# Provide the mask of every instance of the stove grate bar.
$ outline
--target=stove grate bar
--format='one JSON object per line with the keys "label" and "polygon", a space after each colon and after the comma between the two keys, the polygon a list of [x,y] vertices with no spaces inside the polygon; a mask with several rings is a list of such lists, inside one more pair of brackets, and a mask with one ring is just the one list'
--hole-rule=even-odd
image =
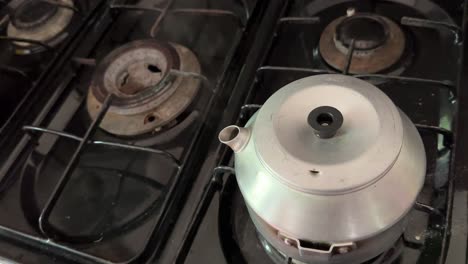
{"label": "stove grate bar", "polygon": [[54,53],[56,52],[53,47],[43,42],[31,39],[21,38],[6,36],[0,36],[0,41],[18,42],[20,42],[32,44],[40,46],[46,49],[46,50],[53,51]]}
{"label": "stove grate bar", "polygon": [[39,219],[39,229],[43,235],[53,240],[57,240],[64,236],[61,231],[51,225],[48,220],[54,207],[65,188],[68,181],[79,161],[81,155],[85,149],[90,144],[97,144],[121,148],[138,151],[144,151],[164,156],[170,159],[177,165],[177,168],[180,172],[180,162],[170,153],[160,150],[124,144],[104,141],[94,141],[92,138],[99,125],[107,112],[112,102],[113,96],[111,93],[105,100],[100,111],[86,132],[83,138],[60,131],[58,131],[31,126],[26,126],[22,128],[25,130],[52,134],[75,140],[80,142],[72,157],[66,167],[48,200],[41,212]]}
{"label": "stove grate bar", "polygon": [[336,72],[328,70],[311,68],[295,67],[275,66],[262,66],[257,69],[257,75],[266,71],[278,71],[296,73],[302,73],[321,74],[331,74],[336,73]]}
{"label": "stove grate bar", "polygon": [[256,112],[258,110],[263,106],[259,104],[246,104],[242,106],[240,110],[240,114],[239,115],[241,120],[243,120],[247,117],[249,117],[253,114],[252,111]]}
{"label": "stove grate bar", "polygon": [[346,58],[346,63],[344,68],[342,72],[343,74],[348,75],[349,75],[349,71],[351,66],[352,61],[355,48],[355,39],[352,39],[350,43],[350,46],[347,53]]}
{"label": "stove grate bar", "polygon": [[[404,82],[410,82],[424,84],[430,84],[439,86],[440,88],[447,89],[452,93],[453,97],[457,97],[457,92],[455,84],[452,81],[448,80],[435,80],[415,77],[397,76],[381,74],[359,74],[357,75],[353,75],[354,77],[362,79],[371,79],[373,78],[389,80]],[[453,99],[452,97],[450,100]]]}
{"label": "stove grate bar", "polygon": [[[140,151],[161,155],[168,158],[170,160],[179,168],[180,166],[180,161],[176,158],[170,153],[166,151],[161,150],[152,148],[126,144],[114,142],[90,140],[87,142],[88,144],[101,145],[131,150]],[[29,131],[33,131],[51,134],[59,136],[81,142],[83,141],[83,138],[72,134],[56,130],[39,127],[33,126],[24,126],[22,130]]]}
{"label": "stove grate bar", "polygon": [[218,166],[213,169],[213,177],[215,177],[217,175],[229,173],[230,174],[235,174],[235,169],[233,167],[227,166]]}
{"label": "stove grate bar", "polygon": [[159,15],[153,24],[150,30],[150,35],[152,38],[156,38],[156,35],[159,29],[159,26],[166,16],[168,11],[175,1],[176,0],[168,0],[166,3],[165,7],[164,7]]}
{"label": "stove grate bar", "polygon": [[195,238],[202,221],[204,218],[214,196],[223,186],[223,180],[226,175],[235,175],[235,171],[233,167],[227,166],[219,166],[214,168],[210,179],[208,183],[204,187],[202,195],[197,204],[195,210],[191,216],[189,225],[184,234],[183,238],[177,251],[175,263],[183,263],[187,254],[190,249]]}
{"label": "stove grate bar", "polygon": [[75,249],[54,242],[47,239],[34,236],[12,229],[5,226],[0,225],[0,234],[8,240],[14,241],[20,245],[25,246],[31,250],[35,250],[43,252],[47,252],[54,255],[59,256],[59,258],[64,258],[72,256],[75,261],[81,261],[84,263],[90,263],[109,264],[109,262],[105,262],[100,259],[84,253]]}
{"label": "stove grate bar", "polygon": [[246,104],[241,107],[241,111],[256,110],[257,110],[263,106],[259,104]]}
{"label": "stove grate bar", "polygon": [[441,211],[429,205],[423,203],[417,202],[415,202],[414,206],[414,210],[415,209],[422,212],[432,215],[434,215],[442,217],[445,215],[441,213]]}
{"label": "stove grate bar", "polygon": [[149,7],[134,5],[115,4],[112,4],[108,7],[113,10],[130,11],[148,11],[152,12],[161,13],[163,12],[163,8]]}
{"label": "stove grate bar", "polygon": [[245,16],[245,18],[247,21],[250,17],[250,12],[247,2],[247,0],[240,0],[240,2],[243,8]]}
{"label": "stove grate bar", "polygon": [[454,40],[455,44],[460,44],[462,41],[462,32],[461,28],[457,25],[450,23],[425,19],[410,17],[402,17],[400,22],[403,25],[415,27],[427,28],[436,29],[446,29],[450,30],[453,34],[454,36]]}
{"label": "stove grate bar", "polygon": [[162,21],[168,14],[172,14],[176,15],[180,14],[185,15],[200,15],[220,17],[222,16],[227,17],[231,17],[241,29],[245,28],[246,22],[249,17],[249,12],[247,4],[245,0],[241,1],[240,2],[244,10],[245,15],[245,19],[243,19],[237,14],[231,11],[219,9],[188,8],[179,8],[171,9],[174,0],[170,0],[172,1],[168,1],[164,8],[141,6],[137,5],[117,4],[110,4],[109,7],[111,9],[123,11],[145,11],[154,12],[159,14],[156,20],[152,26],[150,32],[151,37],[155,38],[158,29]]}
{"label": "stove grate bar", "polygon": [[[102,105],[101,109],[93,122],[89,127],[83,137],[79,137],[75,135],[60,131],[33,126],[24,126],[23,129],[30,132],[38,132],[51,134],[74,140],[80,142],[72,157],[68,163],[53,191],[51,195],[49,196],[46,204],[41,211],[38,221],[40,232],[46,237],[52,240],[65,240],[70,238],[65,234],[51,225],[49,221],[50,216],[64,189],[80,159],[81,154],[82,154],[87,146],[91,144],[121,148],[136,151],[142,151],[164,156],[172,161],[176,166],[179,173],[182,167],[181,162],[168,152],[162,150],[143,147],[114,142],[91,140],[112,103],[113,94],[109,94],[106,98]],[[75,241],[88,241],[95,237],[77,237]],[[96,241],[102,238],[100,237],[96,237]]]}
{"label": "stove grate bar", "polygon": [[45,2],[49,4],[53,5],[59,8],[63,8],[71,10],[77,14],[79,15],[83,15],[75,6],[71,6],[67,4],[65,4],[55,0],[41,0],[39,1]]}
{"label": "stove grate bar", "polygon": [[102,105],[102,107],[95,119],[87,130],[79,145],[68,163],[53,191],[51,195],[49,196],[46,204],[43,208],[39,217],[39,228],[42,234],[47,237],[53,240],[60,237],[61,232],[49,224],[48,220],[50,216],[52,211],[60,197],[71,175],[79,161],[81,155],[90,140],[98,128],[100,123],[104,117],[111,104],[113,98],[113,94],[109,94],[106,98]]}
{"label": "stove grate bar", "polygon": [[214,95],[216,93],[216,89],[212,84],[207,77],[201,74],[193,72],[190,72],[173,69],[170,69],[169,73],[166,77],[166,78],[172,75],[173,76],[177,76],[191,78],[189,77],[201,80],[211,91]]}
{"label": "stove grate bar", "polygon": [[[374,78],[390,80],[392,81],[409,82],[425,84],[430,84],[439,86],[440,88],[447,89],[456,97],[456,89],[455,85],[452,81],[446,80],[436,80],[413,77],[396,76],[381,74],[357,74],[352,76],[362,79],[370,79]],[[273,66],[262,66],[257,69],[257,75],[264,72],[269,71],[276,71],[294,73],[299,73],[322,74],[334,74],[338,72],[336,72],[327,70],[311,68],[297,67]]]}
{"label": "stove grate bar", "polygon": [[185,9],[179,8],[181,9],[177,9],[169,10],[169,13],[176,14],[182,14],[197,15],[218,16],[225,16],[230,17],[235,20],[239,28],[244,28],[246,23],[243,19],[233,12],[231,11],[216,9],[212,9],[184,8]]}
{"label": "stove grate bar", "polygon": [[317,24],[321,22],[320,17],[281,17],[283,18],[279,19],[278,24]]}
{"label": "stove grate bar", "polygon": [[448,148],[452,150],[454,140],[453,137],[453,132],[447,129],[437,126],[433,126],[421,124],[415,124],[418,130],[423,131],[429,131],[443,136],[443,145]]}
{"label": "stove grate bar", "polygon": [[29,82],[31,85],[33,82],[27,74],[27,73],[17,68],[11,66],[5,65],[0,65],[0,72],[8,73],[13,74],[14,74],[23,78]]}
{"label": "stove grate bar", "polygon": [[89,66],[96,66],[96,59],[92,58],[72,57],[74,58],[70,59],[76,64],[78,65]]}

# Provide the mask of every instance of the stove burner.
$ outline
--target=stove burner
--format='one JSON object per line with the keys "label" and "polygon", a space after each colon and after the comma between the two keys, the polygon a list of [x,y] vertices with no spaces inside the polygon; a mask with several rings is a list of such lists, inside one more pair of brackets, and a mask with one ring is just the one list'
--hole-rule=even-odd
{"label": "stove burner", "polygon": [[44,24],[50,18],[57,13],[58,7],[54,5],[44,1],[26,1],[18,7],[12,15],[11,21],[14,26],[19,29],[30,29]]}
{"label": "stove burner", "polygon": [[98,66],[95,72],[91,86],[88,93],[88,101],[87,108],[90,115],[94,120],[104,100],[110,92],[115,95],[112,105],[101,123],[101,128],[112,134],[123,136],[134,136],[158,130],[174,120],[191,104],[198,90],[201,81],[191,78],[171,75],[169,70],[174,69],[189,72],[200,73],[200,66],[194,54],[188,49],[177,44],[168,44],[153,40],[139,40],[127,44],[111,52]]}
{"label": "stove burner", "polygon": [[[12,12],[11,19],[7,29],[7,35],[11,37],[29,39],[43,42],[51,46],[55,46],[63,40],[65,35],[63,33],[72,20],[73,14],[73,10],[66,8],[61,8],[47,2],[39,0],[33,0],[31,1],[25,1]],[[20,48],[35,48],[41,51],[44,49],[38,47],[35,44],[17,41],[13,43]],[[63,4],[73,7],[73,0],[58,0]]]}
{"label": "stove burner", "polygon": [[321,36],[319,44],[319,50],[324,60],[331,66],[340,70],[346,66],[348,50],[352,40],[354,39],[354,49],[352,62],[350,66],[349,72],[357,74],[370,73],[375,73],[385,70],[399,61],[405,49],[406,40],[404,34],[397,24],[389,19],[380,15],[365,13],[357,13],[350,16],[337,18],[326,27]]}
{"label": "stove burner", "polygon": [[388,28],[386,23],[379,16],[364,14],[359,14],[357,15],[353,15],[342,20],[336,27],[336,42],[348,48],[349,48],[350,44],[353,39],[355,40],[355,50],[373,50],[383,45],[388,38]]}

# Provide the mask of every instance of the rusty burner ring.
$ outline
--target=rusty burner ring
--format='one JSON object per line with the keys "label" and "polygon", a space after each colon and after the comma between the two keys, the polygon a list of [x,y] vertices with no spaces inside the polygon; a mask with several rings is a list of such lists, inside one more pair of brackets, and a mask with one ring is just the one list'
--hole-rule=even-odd
{"label": "rusty burner ring", "polygon": [[[67,8],[61,8],[47,2],[38,0],[26,1],[13,10],[10,16],[10,21],[7,27],[7,36],[16,38],[27,39],[42,42],[53,47],[62,42],[68,35],[67,29],[74,15],[74,11]],[[27,42],[16,41],[12,43],[17,47],[16,53],[19,55],[24,55],[43,51],[46,49],[39,45]],[[74,8],[74,0],[60,0],[57,2]]]}
{"label": "rusty burner ring", "polygon": [[54,5],[44,1],[38,0],[33,0],[31,1],[26,1],[19,5],[10,16],[11,18],[11,22],[16,28],[21,29],[31,29],[42,25],[48,20],[52,18],[58,11],[58,7]]}
{"label": "rusty burner ring", "polygon": [[186,48],[180,45],[172,43],[164,43],[154,40],[138,40],[120,47],[111,52],[97,67],[88,93],[87,108],[91,118],[95,119],[105,99],[111,93],[115,95],[112,104],[100,125],[102,129],[112,134],[122,136],[135,136],[158,131],[164,126],[174,121],[191,103],[197,94],[200,84],[200,80],[190,77],[174,76],[169,73],[171,69],[200,74],[200,65],[194,54]]}
{"label": "rusty burner ring", "polygon": [[353,57],[349,72],[355,74],[376,73],[387,69],[399,61],[405,49],[406,42],[404,33],[396,23],[385,17],[373,14],[363,13],[358,13],[347,17],[341,17],[336,19],[326,26],[320,38],[319,45],[320,54],[327,64],[336,69],[341,70],[346,66],[349,47],[351,40],[355,40]]}
{"label": "rusty burner ring", "polygon": [[336,27],[335,40],[335,44],[343,46],[346,50],[348,50],[353,39],[355,40],[354,47],[355,45],[355,51],[372,51],[384,45],[389,36],[388,25],[381,17],[374,14],[359,13],[359,14],[350,16],[343,19]]}
{"label": "rusty burner ring", "polygon": [[[170,44],[157,41],[141,40],[129,43],[114,50],[99,64],[95,71],[91,86],[92,93],[101,104],[110,92],[119,95],[113,101],[113,106],[117,106],[121,108],[133,108],[144,105],[158,98],[167,89],[172,87],[168,84],[168,74],[170,69],[180,69],[180,60],[176,49]],[[151,77],[153,73],[161,75],[155,80],[132,80],[132,74],[136,77]],[[146,61],[147,54],[143,54],[144,51],[158,53]],[[141,62],[141,65],[136,65]]]}

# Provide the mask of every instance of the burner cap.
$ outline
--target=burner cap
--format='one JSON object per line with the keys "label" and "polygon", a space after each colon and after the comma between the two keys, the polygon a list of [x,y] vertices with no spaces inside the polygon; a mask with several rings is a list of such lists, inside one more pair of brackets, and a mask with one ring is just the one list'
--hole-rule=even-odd
{"label": "burner cap", "polygon": [[385,22],[377,16],[366,14],[357,14],[344,19],[336,26],[336,40],[340,42],[344,47],[349,48],[352,40],[355,39],[355,49],[360,50],[371,50],[379,47],[385,43],[388,37],[388,27]]}
{"label": "burner cap", "polygon": [[97,66],[88,95],[88,111],[93,119],[94,119],[106,97],[110,94],[114,95],[111,107],[101,123],[101,128],[112,134],[124,136],[135,136],[158,130],[178,117],[189,105],[193,100],[198,90],[200,81],[190,77],[177,76],[169,74],[171,69],[189,72],[200,73],[200,66],[194,54],[188,49],[177,44],[164,43],[154,40],[139,40],[124,45],[114,50]]}
{"label": "burner cap", "polygon": [[54,15],[57,13],[58,7],[57,6],[44,1],[38,0],[34,0],[32,1],[27,1],[21,4],[13,13],[11,17],[11,21],[14,26],[20,29],[27,29],[39,26],[43,24]]}
{"label": "burner cap", "polygon": [[347,63],[347,55],[351,41],[354,39],[354,50],[349,72],[355,74],[377,73],[387,69],[398,62],[402,56],[405,49],[406,41],[404,33],[398,25],[390,19],[376,14],[360,13],[353,14],[355,15],[339,17],[326,26],[320,38],[319,45],[319,51],[324,61],[332,67],[339,70],[343,70]]}

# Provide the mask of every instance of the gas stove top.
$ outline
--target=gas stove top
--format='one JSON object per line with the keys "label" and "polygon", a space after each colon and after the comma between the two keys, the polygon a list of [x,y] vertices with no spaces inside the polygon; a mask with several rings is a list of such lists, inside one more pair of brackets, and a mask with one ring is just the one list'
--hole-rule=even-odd
{"label": "gas stove top", "polygon": [[289,1],[229,0],[224,1],[192,0],[91,1],[81,0],[13,0],[0,2],[0,82],[3,104],[0,144],[0,260],[23,263],[302,263],[272,246],[255,228],[236,182],[232,152],[218,142],[217,133],[228,124],[244,125],[272,94],[290,82],[311,75],[337,73],[350,75],[369,82],[385,92],[418,128],[426,150],[427,172],[423,189],[409,215],[407,229],[393,246],[364,263],[465,263],[467,234],[466,167],[468,163],[467,136],[468,93],[465,89],[465,27],[468,7],[459,2],[429,1],[357,1],[293,0]]}

